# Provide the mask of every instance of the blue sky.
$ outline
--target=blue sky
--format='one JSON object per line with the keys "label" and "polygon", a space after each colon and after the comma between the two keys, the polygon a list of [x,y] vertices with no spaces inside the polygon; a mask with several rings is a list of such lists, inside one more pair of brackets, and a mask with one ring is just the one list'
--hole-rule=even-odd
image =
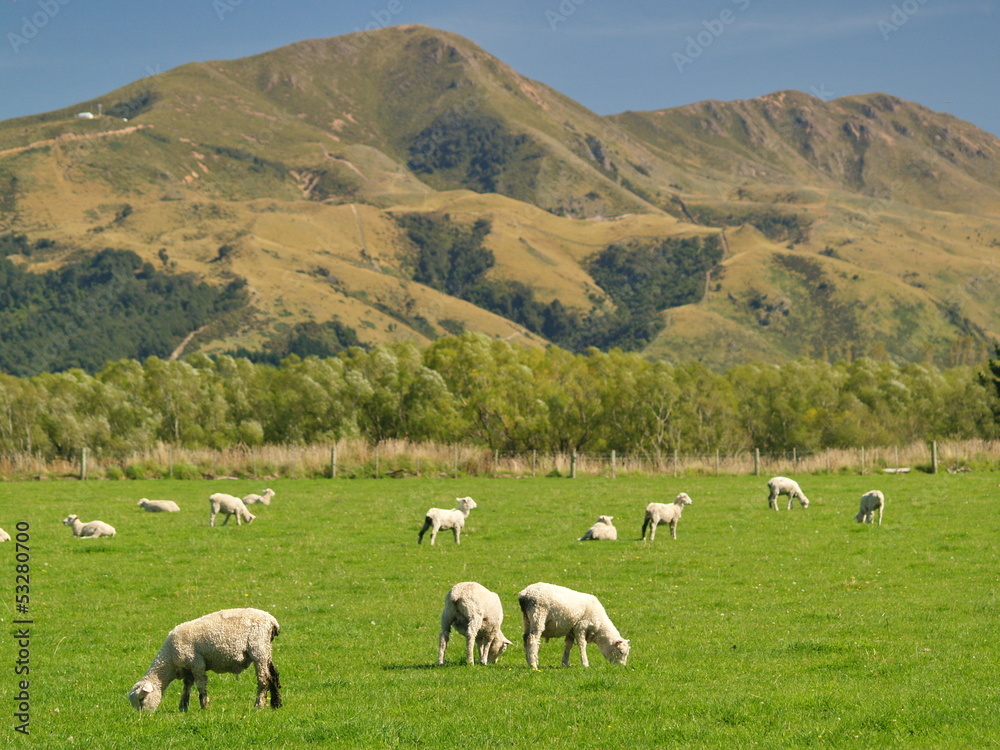
{"label": "blue sky", "polygon": [[852,94],[882,91],[970,121],[1000,135],[1000,0],[656,0],[473,0],[467,3],[438,0],[124,0],[0,0],[0,119],[46,111],[95,97],[139,78],[192,61],[240,58],[310,37],[326,37],[389,24],[421,23],[463,34],[529,77],[541,80],[601,114],[672,107],[706,99],[742,99],[792,87],[827,99]]}

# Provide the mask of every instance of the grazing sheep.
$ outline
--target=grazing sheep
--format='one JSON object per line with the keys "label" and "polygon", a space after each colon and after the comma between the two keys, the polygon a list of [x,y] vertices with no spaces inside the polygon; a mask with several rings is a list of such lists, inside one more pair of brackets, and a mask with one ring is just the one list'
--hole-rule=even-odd
{"label": "grazing sheep", "polygon": [[264,490],[262,494],[249,494],[242,498],[245,505],[256,504],[260,504],[269,505],[271,500],[275,496],[275,492],[269,488]]}
{"label": "grazing sheep", "polygon": [[659,503],[650,503],[646,506],[641,538],[645,540],[647,528],[650,529],[650,541],[654,540],[657,525],[669,524],[672,538],[676,539],[676,528],[681,517],[684,506],[692,504],[692,500],[687,494],[682,492],[677,495],[674,502],[669,504]]}
{"label": "grazing sheep", "polygon": [[239,526],[242,522],[251,523],[257,518],[248,511],[242,500],[234,496],[223,493],[215,493],[209,497],[211,511],[210,518],[210,526],[214,526],[215,516],[221,512],[227,516],[222,525],[226,525],[231,516],[235,515]]}
{"label": "grazing sheep", "polygon": [[462,582],[453,586],[446,596],[441,619],[441,632],[439,638],[438,665],[443,665],[447,645],[452,627],[467,638],[466,662],[474,665],[474,646],[477,647],[481,664],[494,663],[512,642],[500,632],[504,614],[499,596],[476,582]]}
{"label": "grazing sheep", "polygon": [[10,541],[11,537],[7,532],[0,528],[0,543]]}
{"label": "grazing sheep", "polygon": [[592,540],[617,540],[617,529],[612,525],[613,516],[601,515],[593,526],[582,536],[577,541]]}
{"label": "grazing sheep", "polygon": [[456,544],[460,544],[460,533],[471,510],[477,507],[475,502],[471,497],[455,498],[459,505],[457,509],[446,509],[432,508],[427,511],[423,526],[418,535],[418,544],[422,543],[423,536],[427,530],[431,529],[430,545],[435,545],[436,534],[440,530],[452,529]]}
{"label": "grazing sheep", "polygon": [[146,498],[142,498],[136,503],[146,511],[154,513],[163,512],[179,512],[180,508],[175,502],[164,500],[150,500]]}
{"label": "grazing sheep", "polygon": [[878,510],[878,524],[881,525],[885,500],[883,493],[877,490],[873,490],[864,494],[860,500],[860,508],[858,513],[855,518],[857,522],[873,523],[874,510]]}
{"label": "grazing sheep", "polygon": [[178,625],[170,631],[144,677],[131,688],[127,697],[134,708],[151,712],[156,710],[168,685],[177,678],[184,681],[178,710],[187,711],[192,683],[197,686],[201,708],[208,708],[207,671],[239,674],[253,662],[257,676],[256,708],[264,706],[266,693],[270,690],[271,708],[281,707],[279,674],[272,660],[272,641],[279,633],[279,623],[269,612],[252,608],[238,608],[218,611]]}
{"label": "grazing sheep", "polygon": [[63,520],[62,524],[72,527],[73,534],[79,538],[88,538],[111,537],[115,536],[116,530],[110,525],[104,522],[97,520],[86,523],[81,522],[78,516],[74,514]]}
{"label": "grazing sheep", "polygon": [[788,511],[792,508],[793,500],[797,498],[803,508],[809,507],[809,500],[802,491],[796,481],[788,478],[778,476],[773,478],[768,481],[769,495],[768,499],[769,507],[779,511],[777,499],[781,494],[788,495]]}
{"label": "grazing sheep", "polygon": [[540,582],[531,585],[518,593],[518,601],[523,614],[524,632],[524,642],[527,662],[533,669],[538,669],[538,651],[541,638],[566,637],[562,665],[568,668],[570,652],[574,642],[579,647],[582,666],[589,667],[586,650],[587,642],[595,642],[609,662],[625,665],[630,651],[630,642],[622,637],[607,615],[604,608],[595,596],[556,585]]}

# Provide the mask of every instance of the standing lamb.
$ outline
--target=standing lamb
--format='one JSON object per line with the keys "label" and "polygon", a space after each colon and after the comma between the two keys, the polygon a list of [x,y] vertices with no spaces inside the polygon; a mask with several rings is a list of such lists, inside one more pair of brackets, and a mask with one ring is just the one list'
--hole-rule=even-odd
{"label": "standing lamb", "polygon": [[63,520],[62,524],[72,527],[73,534],[79,538],[88,538],[111,537],[115,536],[116,530],[110,525],[104,522],[97,520],[86,523],[81,522],[78,516],[74,514]]}
{"label": "standing lamb", "polygon": [[687,494],[682,492],[677,495],[673,503],[666,504],[662,503],[651,503],[646,506],[641,538],[645,540],[647,528],[650,529],[650,541],[654,540],[657,525],[669,524],[672,538],[676,539],[676,528],[681,517],[684,506],[692,504],[692,500]]}
{"label": "standing lamb", "polygon": [[574,643],[579,647],[582,666],[589,667],[586,650],[587,642],[595,642],[609,662],[625,665],[630,651],[630,642],[622,637],[607,615],[604,608],[595,596],[556,585],[541,582],[530,585],[519,593],[518,600],[523,616],[525,649],[527,662],[534,669],[538,669],[538,651],[541,638],[566,637],[562,665],[568,668],[571,649]]}
{"label": "standing lamb", "polygon": [[803,509],[809,507],[809,501],[800,488],[797,482],[786,477],[773,477],[768,481],[769,495],[768,499],[769,507],[779,511],[777,499],[781,494],[788,495],[788,510],[791,510],[794,499],[798,499]]}
{"label": "standing lamb", "polygon": [[260,504],[269,505],[271,500],[275,496],[275,492],[269,488],[264,490],[262,494],[249,494],[242,498],[245,505],[256,504]]}
{"label": "standing lamb", "polygon": [[128,697],[134,708],[151,712],[156,710],[168,685],[177,678],[184,681],[178,710],[187,711],[192,683],[197,686],[201,708],[208,708],[207,671],[239,674],[253,662],[257,676],[257,695],[255,706],[259,708],[265,704],[265,695],[270,690],[271,708],[281,707],[279,674],[272,660],[272,641],[279,633],[279,623],[269,612],[252,608],[239,608],[218,611],[181,624],[171,630],[144,677],[131,688]]}
{"label": "standing lamb", "polygon": [[0,543],[10,541],[11,537],[7,532],[0,528]]}
{"label": "standing lamb", "polygon": [[459,505],[457,509],[446,509],[430,508],[425,515],[424,523],[418,535],[418,544],[422,543],[423,536],[427,530],[431,529],[430,545],[435,545],[436,534],[440,530],[452,529],[456,544],[460,544],[460,535],[470,511],[478,506],[471,497],[455,498]]}
{"label": "standing lamb", "polygon": [[175,502],[164,500],[150,500],[146,498],[142,498],[136,503],[146,511],[154,513],[165,512],[179,512],[180,508]]}
{"label": "standing lamb", "polygon": [[596,523],[586,531],[584,535],[578,539],[578,541],[591,540],[617,540],[617,531],[612,522],[613,516],[601,515],[598,519]]}
{"label": "standing lamb", "polygon": [[481,664],[494,663],[511,643],[502,633],[503,610],[499,596],[476,582],[462,582],[453,586],[446,596],[441,619],[441,632],[439,638],[438,665],[443,665],[447,645],[452,627],[467,638],[466,662],[474,665],[474,645],[478,651]]}
{"label": "standing lamb", "polygon": [[858,513],[855,518],[857,522],[873,523],[874,510],[878,510],[878,525],[881,525],[885,500],[883,493],[877,490],[873,490],[864,494],[860,500],[860,508]]}
{"label": "standing lamb", "polygon": [[237,524],[240,525],[243,521],[250,525],[256,517],[248,511],[242,500],[237,497],[223,493],[215,493],[209,497],[211,511],[210,516],[210,526],[214,526],[215,516],[221,512],[226,515],[223,526],[227,524],[231,516],[235,515],[237,519]]}

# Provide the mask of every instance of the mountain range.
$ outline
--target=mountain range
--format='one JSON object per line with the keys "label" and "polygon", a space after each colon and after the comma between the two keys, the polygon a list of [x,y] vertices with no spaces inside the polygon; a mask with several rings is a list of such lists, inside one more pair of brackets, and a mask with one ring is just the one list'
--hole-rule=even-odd
{"label": "mountain range", "polygon": [[[203,327],[187,342],[188,351],[257,350],[302,323],[336,321],[369,345],[401,339],[421,343],[467,329],[540,347],[557,339],[553,309],[575,327],[601,326],[628,307],[644,334],[626,339],[650,357],[675,361],[696,358],[718,369],[744,361],[870,356],[945,365],[980,361],[1000,334],[1000,287],[995,259],[1000,245],[1000,140],[968,123],[880,92],[825,101],[795,90],[734,102],[707,101],[670,109],[600,116],[542,83],[526,78],[464,37],[421,26],[398,26],[322,40],[308,40],[240,60],[191,63],[61,110],[0,122],[0,234],[25,235],[32,250],[7,255],[30,270],[46,271],[109,247],[132,251],[164,271],[188,273],[216,284],[245,279],[250,303],[243,317]],[[438,238],[475,237],[454,243],[470,279],[437,284],[421,273]],[[525,300],[538,307],[538,316],[515,315]],[[599,346],[619,345],[613,324]],[[584,347],[592,338],[566,338]]]}

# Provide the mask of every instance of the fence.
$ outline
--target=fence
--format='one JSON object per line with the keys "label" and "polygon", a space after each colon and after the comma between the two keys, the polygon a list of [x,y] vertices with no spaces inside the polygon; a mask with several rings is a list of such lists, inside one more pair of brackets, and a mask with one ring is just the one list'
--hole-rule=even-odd
{"label": "fence", "polygon": [[971,440],[919,443],[903,446],[836,449],[805,453],[793,450],[776,453],[754,451],[702,454],[634,454],[602,453],[500,452],[477,446],[432,444],[389,441],[374,447],[362,441],[346,440],[330,445],[215,449],[162,446],[115,456],[95,454],[85,449],[72,458],[34,454],[0,454],[0,480],[31,479],[119,479],[270,478],[454,477],[465,476],[510,477],[548,476],[575,477],[758,475],[837,473],[872,473],[897,470],[929,471],[1000,470],[1000,441]]}

